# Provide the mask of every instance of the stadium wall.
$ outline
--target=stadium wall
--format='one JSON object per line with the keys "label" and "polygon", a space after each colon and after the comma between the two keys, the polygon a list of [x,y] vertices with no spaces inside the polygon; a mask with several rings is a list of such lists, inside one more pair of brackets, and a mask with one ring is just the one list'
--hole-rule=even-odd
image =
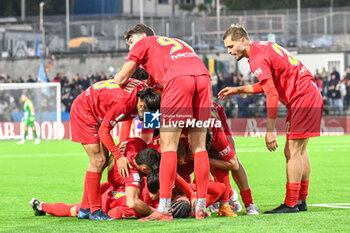
{"label": "stadium wall", "polygon": [[[228,121],[234,135],[241,136],[264,136],[266,127],[266,118],[230,118]],[[64,121],[59,125],[55,122],[45,121],[40,124],[36,121],[35,124],[38,135],[43,139],[70,139],[70,121]],[[332,135],[340,136],[346,134],[350,134],[350,118],[340,117],[336,118],[332,117],[333,118],[323,117],[321,125],[321,131],[322,135]],[[20,139],[24,132],[24,127],[23,123],[15,122],[5,122],[0,124],[0,140],[11,139]],[[285,124],[285,118],[277,118],[276,125],[277,133],[281,135],[285,134],[286,129]],[[131,132],[131,137],[135,136],[139,136],[142,126],[142,122],[138,120],[134,120]],[[120,131],[120,124],[117,124],[111,132],[113,138],[117,139]],[[28,139],[32,139],[33,137],[31,128],[28,133]]]}
{"label": "stadium wall", "polygon": [[[123,64],[127,54],[115,54],[107,53],[109,54],[59,55],[56,56],[51,70],[49,70],[48,75],[49,79],[52,79],[57,73],[61,73],[72,79],[77,73],[85,75],[91,72],[98,72],[102,71],[109,75],[120,67],[118,66]],[[314,74],[316,69],[320,71],[324,66],[329,72],[334,65],[342,77],[346,66],[350,65],[346,58],[348,54],[344,52],[334,53],[305,53],[296,55],[307,68]],[[34,58],[9,58],[0,60],[0,67],[1,73],[9,75],[12,77],[22,77],[25,81],[29,74],[36,78],[40,64],[40,59]],[[245,58],[238,62],[236,62],[232,56],[226,53],[222,52],[220,53],[198,53],[202,59],[204,55],[209,59],[213,59],[228,64],[228,72],[234,72],[238,68],[245,77],[250,71],[249,64]],[[22,73],[24,69],[26,73]]]}

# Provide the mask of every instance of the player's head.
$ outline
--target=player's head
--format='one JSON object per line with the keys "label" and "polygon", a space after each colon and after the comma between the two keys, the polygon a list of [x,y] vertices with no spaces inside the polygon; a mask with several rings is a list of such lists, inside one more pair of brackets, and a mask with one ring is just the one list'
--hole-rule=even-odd
{"label": "player's head", "polygon": [[24,102],[29,98],[24,94],[22,94],[20,97],[20,102]]}
{"label": "player's head", "polygon": [[132,74],[131,78],[146,82],[149,77],[149,76],[146,70],[145,70],[140,67],[139,66],[133,74]]}
{"label": "player's head", "polygon": [[247,52],[247,48],[248,48],[250,44],[250,40],[248,34],[242,25],[235,25],[233,24],[228,28],[223,37],[224,42],[225,46],[227,49],[228,53],[234,56],[235,56],[236,60],[240,60],[244,57],[249,57]]}
{"label": "player's head", "polygon": [[147,176],[147,187],[149,191],[150,197],[153,200],[157,200],[159,197],[159,169],[157,169],[150,171],[150,172]]}
{"label": "player's head", "polygon": [[152,170],[158,169],[160,164],[160,154],[155,150],[151,148],[145,148],[138,153],[134,159],[135,166],[137,170],[145,174],[147,174]]}
{"label": "player's head", "polygon": [[144,24],[137,24],[126,30],[124,34],[124,38],[129,46],[130,49],[140,40],[147,36],[154,36],[155,34],[154,30],[150,27]]}
{"label": "player's head", "polygon": [[138,91],[137,95],[138,99],[136,107],[138,112],[139,119],[142,120],[143,120],[143,113],[147,111],[151,111],[154,112],[160,109],[161,94],[155,92],[153,88],[149,87],[146,88],[140,91]]}

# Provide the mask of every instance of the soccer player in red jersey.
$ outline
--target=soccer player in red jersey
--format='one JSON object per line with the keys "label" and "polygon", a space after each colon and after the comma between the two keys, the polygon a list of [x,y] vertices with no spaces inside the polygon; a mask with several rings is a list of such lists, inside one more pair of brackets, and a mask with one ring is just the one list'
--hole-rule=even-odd
{"label": "soccer player in red jersey", "polygon": [[[240,190],[240,194],[243,202],[245,206],[247,215],[254,215],[259,214],[258,207],[254,204],[253,199],[248,181],[247,175],[243,166],[238,158],[236,153],[236,157],[233,163],[226,159],[221,158],[221,160],[210,158],[210,165],[218,169],[225,170],[230,170],[233,178],[237,185]],[[211,129],[213,137],[214,146],[222,144],[224,148],[227,148],[225,152],[229,154],[231,150],[235,152],[235,144],[233,134],[227,122],[227,118],[223,107],[214,101],[212,101],[211,114],[212,117],[221,122],[222,126],[222,130],[214,128]],[[211,150],[211,152],[216,154],[216,153],[221,150],[217,150],[219,148],[215,148],[216,150]],[[230,201],[232,202],[233,195],[230,195]],[[235,168],[236,165],[239,168]],[[220,153],[223,154],[223,152]]]}
{"label": "soccer player in red jersey", "polygon": [[[164,87],[162,95],[161,106],[162,121],[177,123],[181,121],[185,121],[194,119],[198,121],[205,121],[209,119],[210,115],[210,98],[211,94],[210,79],[209,73],[204,64],[188,44],[178,39],[161,36],[155,36],[154,30],[143,24],[137,24],[129,29],[125,34],[126,41],[129,45],[130,49],[127,59],[121,71],[115,75],[114,79],[120,84],[124,84],[139,65],[140,65],[156,80]],[[175,180],[177,155],[176,151],[182,128],[178,125],[172,125],[166,128],[163,125],[160,131],[161,145],[160,186],[160,201],[158,209],[150,216],[149,220],[159,220],[168,219],[169,212],[171,205],[172,186]],[[197,184],[196,218],[201,219],[206,216],[205,211],[206,196],[209,173],[209,161],[207,152],[205,149],[205,142],[206,128],[195,126],[189,130],[191,150],[194,155],[195,173]]]}
{"label": "soccer player in red jersey", "polygon": [[288,112],[286,120],[287,132],[286,136],[287,138],[284,151],[287,165],[287,176],[286,195],[284,204],[276,208],[264,213],[292,213],[307,210],[306,201],[308,190],[310,171],[310,164],[307,152],[307,144],[310,137],[320,136],[320,127],[323,109],[323,102],[322,97],[315,83],[315,79],[307,68],[296,58],[288,51],[275,43],[259,41],[251,42],[243,26],[233,25],[225,32],[223,39],[229,54],[234,55],[237,61],[244,57],[248,58],[251,70],[257,76],[259,83],[253,85],[249,85],[238,87],[227,87],[220,91],[218,95],[220,99],[224,99],[228,96],[243,93],[252,94],[265,92],[267,101],[267,126],[265,140],[267,148],[271,151],[275,151],[278,147],[276,137],[275,128],[275,124],[278,108],[278,100],[288,108]]}
{"label": "soccer player in red jersey", "polygon": [[[131,176],[124,178],[120,174],[116,166],[117,158],[112,155],[109,160],[108,171],[108,183],[102,184],[100,189],[102,194],[102,203],[101,207],[103,211],[107,213],[110,217],[120,219],[134,216],[139,217],[148,215],[154,211],[155,209],[145,203],[145,195],[143,192],[143,176],[147,174],[153,169],[158,169],[160,162],[160,154],[156,151],[152,149],[146,148],[146,144],[141,138],[129,138],[117,146],[121,152],[128,160],[132,166],[129,171]],[[34,197],[30,203],[32,206],[36,215],[43,215],[42,211],[57,216],[77,216],[78,211],[82,204],[68,205],[64,203],[56,203],[50,204],[41,202]]]}
{"label": "soccer player in red jersey", "polygon": [[155,110],[159,109],[160,99],[160,95],[155,93],[152,88],[146,88],[147,85],[143,82],[131,79],[125,85],[119,85],[113,80],[109,80],[97,82],[77,97],[73,103],[70,116],[71,118],[71,129],[72,141],[81,143],[88,155],[90,162],[85,177],[83,198],[78,218],[89,218],[95,220],[106,220],[110,218],[101,209],[101,199],[100,186],[101,174],[106,165],[109,150],[117,159],[117,164],[120,174],[124,177],[128,176],[129,161],[123,156],[119,149],[115,144],[109,131],[120,121],[132,119],[138,115],[141,120],[143,117],[143,111]]}

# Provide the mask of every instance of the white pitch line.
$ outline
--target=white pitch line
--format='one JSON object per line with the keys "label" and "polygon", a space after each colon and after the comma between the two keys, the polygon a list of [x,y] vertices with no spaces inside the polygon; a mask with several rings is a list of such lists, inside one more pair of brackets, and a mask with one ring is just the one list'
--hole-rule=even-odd
{"label": "white pitch line", "polygon": [[350,203],[331,203],[329,204],[308,204],[308,206],[324,207],[329,208],[337,208],[346,209],[350,209]]}
{"label": "white pitch line", "polygon": [[19,158],[32,157],[47,157],[64,156],[76,156],[85,154],[83,153],[58,153],[56,154],[30,154],[14,155],[0,155],[0,159],[3,158],[16,158],[21,157]]}

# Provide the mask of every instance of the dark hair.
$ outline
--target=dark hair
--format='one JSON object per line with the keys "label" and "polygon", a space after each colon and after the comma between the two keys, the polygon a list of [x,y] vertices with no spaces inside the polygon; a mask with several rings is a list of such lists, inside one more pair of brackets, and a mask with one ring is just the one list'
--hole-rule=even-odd
{"label": "dark hair", "polygon": [[160,106],[161,96],[158,92],[157,94],[152,87],[148,87],[140,91],[138,91],[137,96],[138,97],[144,102],[147,108],[151,111],[156,111],[160,109]]}
{"label": "dark hair", "polygon": [[209,152],[210,149],[212,144],[213,138],[210,128],[207,129],[206,140],[206,150]]}
{"label": "dark hair", "polygon": [[178,156],[184,154],[185,150],[184,146],[181,140],[182,139],[180,139],[178,144],[177,153]]}
{"label": "dark hair", "polygon": [[149,76],[146,70],[145,70],[140,67],[139,66],[133,74],[132,74],[131,78],[136,79],[142,81],[147,80]]}
{"label": "dark hair", "polygon": [[126,31],[124,33],[124,39],[126,40],[127,44],[129,40],[132,35],[136,34],[140,34],[144,33],[148,36],[154,36],[155,34],[154,30],[150,27],[144,24],[137,24],[133,26]]}
{"label": "dark hair", "polygon": [[145,148],[138,153],[135,158],[135,162],[139,165],[145,164],[146,165],[152,170],[158,169],[160,165],[160,154],[155,150],[151,148]]}
{"label": "dark hair", "polygon": [[154,169],[156,170],[151,170],[149,174],[147,176],[147,187],[150,193],[155,194],[159,189],[159,169]]}

